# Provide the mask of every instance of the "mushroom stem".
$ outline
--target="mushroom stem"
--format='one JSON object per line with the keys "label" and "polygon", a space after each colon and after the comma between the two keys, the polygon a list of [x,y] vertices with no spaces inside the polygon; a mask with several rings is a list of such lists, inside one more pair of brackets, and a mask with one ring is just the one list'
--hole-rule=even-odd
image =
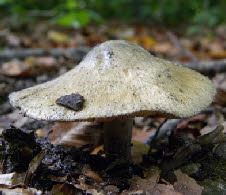
{"label": "mushroom stem", "polygon": [[104,129],[104,147],[105,153],[107,158],[111,160],[122,159],[120,160],[130,161],[131,157],[131,143],[132,131],[133,119],[116,119],[114,120],[109,122],[105,122],[103,125]]}

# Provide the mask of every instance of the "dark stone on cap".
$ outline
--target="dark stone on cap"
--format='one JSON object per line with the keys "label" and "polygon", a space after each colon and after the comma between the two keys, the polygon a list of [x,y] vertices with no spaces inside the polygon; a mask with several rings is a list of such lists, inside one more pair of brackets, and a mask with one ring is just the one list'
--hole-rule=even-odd
{"label": "dark stone on cap", "polygon": [[56,100],[56,103],[70,109],[77,111],[81,110],[83,107],[85,100],[83,96],[79,94],[77,94],[71,93],[73,94],[69,95],[62,96]]}

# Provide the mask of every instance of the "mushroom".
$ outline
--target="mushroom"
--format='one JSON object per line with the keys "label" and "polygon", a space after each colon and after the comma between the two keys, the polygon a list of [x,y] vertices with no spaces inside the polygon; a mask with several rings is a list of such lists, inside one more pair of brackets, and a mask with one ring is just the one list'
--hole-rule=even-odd
{"label": "mushroom", "polygon": [[[198,113],[205,108],[211,103],[216,92],[215,87],[209,79],[197,72],[165,60],[153,56],[147,51],[136,44],[127,42],[122,40],[110,40],[94,47],[78,65],[68,72],[53,80],[21,91],[9,94],[10,103],[15,107],[19,108],[23,114],[34,119],[52,121],[94,121],[103,122],[104,136],[104,148],[107,158],[112,160],[117,159],[130,161],[131,155],[131,135],[133,122],[133,118],[137,116],[157,115],[169,118],[184,118],[192,116]],[[59,98],[68,96],[77,94],[83,97],[85,103],[75,111],[69,107],[55,103]]]}

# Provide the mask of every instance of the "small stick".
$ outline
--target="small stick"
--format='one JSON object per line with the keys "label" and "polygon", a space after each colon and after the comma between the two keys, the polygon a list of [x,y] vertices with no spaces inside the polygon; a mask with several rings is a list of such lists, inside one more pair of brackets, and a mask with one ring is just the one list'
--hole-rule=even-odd
{"label": "small stick", "polygon": [[178,123],[179,123],[184,119],[166,119],[158,128],[154,134],[152,132],[149,136],[144,142],[144,144],[151,144],[160,139],[166,135],[170,134],[172,131],[176,130]]}
{"label": "small stick", "polygon": [[85,56],[89,49],[85,47],[80,47],[76,48],[70,48],[66,49],[62,48],[46,50],[42,49],[20,49],[8,50],[4,50],[0,52],[0,60],[8,60],[14,58],[19,58],[21,59],[26,58],[30,56],[38,57],[45,56],[59,57],[63,56],[69,58],[75,59],[77,58],[79,59]]}
{"label": "small stick", "polygon": [[219,72],[226,72],[226,59],[220,59],[222,60],[208,61],[202,61],[198,62],[194,63],[196,62],[180,63],[181,64],[185,67],[190,68],[197,71],[202,73]]}
{"label": "small stick", "polygon": [[193,55],[190,51],[186,50],[181,44],[176,36],[176,35],[169,31],[166,32],[168,36],[171,41],[175,46],[181,53],[183,55],[187,57],[192,61],[194,62],[198,62],[198,61],[197,57]]}

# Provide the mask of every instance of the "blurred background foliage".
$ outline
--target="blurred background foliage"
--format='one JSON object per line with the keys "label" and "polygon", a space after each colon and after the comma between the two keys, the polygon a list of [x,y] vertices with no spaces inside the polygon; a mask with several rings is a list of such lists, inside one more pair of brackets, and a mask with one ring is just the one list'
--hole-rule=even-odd
{"label": "blurred background foliage", "polygon": [[62,26],[74,27],[77,28],[85,26],[91,22],[100,23],[104,22],[109,19],[114,20],[119,20],[123,22],[134,22],[151,23],[163,25],[180,25],[189,26],[189,30],[192,32],[199,28],[205,27],[212,28],[219,24],[225,22],[225,14],[226,6],[225,0],[110,0],[108,1],[100,0],[35,0],[0,0],[0,18],[7,18],[7,22],[13,25],[29,22],[33,22],[34,20],[47,19],[50,24],[56,24]]}

